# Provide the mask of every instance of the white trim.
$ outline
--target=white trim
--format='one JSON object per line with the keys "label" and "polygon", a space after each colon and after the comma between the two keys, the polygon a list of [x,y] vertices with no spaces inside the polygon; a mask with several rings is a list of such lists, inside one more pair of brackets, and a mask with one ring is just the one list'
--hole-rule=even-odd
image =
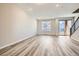
{"label": "white trim", "polygon": [[7,47],[15,44],[27,39],[36,35],[37,34],[32,34],[34,35],[31,35],[20,40],[9,44],[5,45],[1,47],[0,46],[0,50]]}

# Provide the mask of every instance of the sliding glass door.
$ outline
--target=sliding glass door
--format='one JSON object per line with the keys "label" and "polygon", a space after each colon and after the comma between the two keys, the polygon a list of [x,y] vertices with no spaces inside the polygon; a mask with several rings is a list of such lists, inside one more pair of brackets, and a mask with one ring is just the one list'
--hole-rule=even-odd
{"label": "sliding glass door", "polygon": [[70,35],[70,30],[71,24],[71,20],[60,20],[59,23],[59,35]]}
{"label": "sliding glass door", "polygon": [[64,35],[65,27],[65,21],[59,21],[59,35]]}

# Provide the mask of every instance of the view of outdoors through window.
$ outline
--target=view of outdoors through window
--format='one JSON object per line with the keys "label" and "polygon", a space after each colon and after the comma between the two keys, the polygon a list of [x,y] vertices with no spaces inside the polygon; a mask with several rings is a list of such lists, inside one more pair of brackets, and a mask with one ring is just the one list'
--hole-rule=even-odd
{"label": "view of outdoors through window", "polygon": [[64,32],[65,25],[65,21],[60,21],[59,24],[59,30],[60,32]]}
{"label": "view of outdoors through window", "polygon": [[42,23],[42,31],[46,32],[51,31],[51,21],[44,21],[40,22]]}

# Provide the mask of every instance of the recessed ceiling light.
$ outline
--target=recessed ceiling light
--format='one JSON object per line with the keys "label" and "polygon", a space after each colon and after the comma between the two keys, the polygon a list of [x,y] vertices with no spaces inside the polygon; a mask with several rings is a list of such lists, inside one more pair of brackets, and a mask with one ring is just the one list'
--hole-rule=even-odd
{"label": "recessed ceiling light", "polygon": [[56,7],[59,7],[59,4],[56,4]]}

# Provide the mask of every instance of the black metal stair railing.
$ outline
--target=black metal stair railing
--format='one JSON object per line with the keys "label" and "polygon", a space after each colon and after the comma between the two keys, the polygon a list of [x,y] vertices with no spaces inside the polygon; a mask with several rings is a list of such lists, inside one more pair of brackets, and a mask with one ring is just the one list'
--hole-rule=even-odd
{"label": "black metal stair railing", "polygon": [[79,16],[76,21],[74,23],[70,29],[70,37],[79,27]]}

